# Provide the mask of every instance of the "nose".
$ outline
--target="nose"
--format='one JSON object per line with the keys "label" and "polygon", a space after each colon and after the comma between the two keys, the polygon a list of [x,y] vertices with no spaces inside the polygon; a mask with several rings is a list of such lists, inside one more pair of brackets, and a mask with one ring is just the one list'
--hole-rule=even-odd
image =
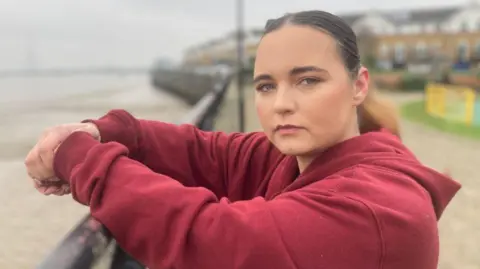
{"label": "nose", "polygon": [[292,114],[295,109],[296,105],[295,104],[295,100],[292,91],[293,90],[288,87],[279,87],[277,90],[275,95],[274,108],[275,113],[282,114]]}

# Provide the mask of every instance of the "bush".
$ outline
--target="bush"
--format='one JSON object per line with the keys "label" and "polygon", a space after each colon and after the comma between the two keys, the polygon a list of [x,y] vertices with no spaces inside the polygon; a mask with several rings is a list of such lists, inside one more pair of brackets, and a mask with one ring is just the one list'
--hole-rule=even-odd
{"label": "bush", "polygon": [[399,89],[406,91],[423,91],[428,82],[426,76],[411,74],[404,74],[401,79],[399,84]]}

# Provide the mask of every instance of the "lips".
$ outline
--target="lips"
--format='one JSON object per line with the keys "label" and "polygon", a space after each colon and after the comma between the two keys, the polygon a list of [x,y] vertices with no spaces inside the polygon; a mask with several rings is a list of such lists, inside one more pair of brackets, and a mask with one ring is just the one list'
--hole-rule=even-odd
{"label": "lips", "polygon": [[283,134],[293,134],[305,128],[302,128],[304,127],[293,125],[277,125],[276,129],[275,127],[275,132],[277,132]]}
{"label": "lips", "polygon": [[285,125],[277,125],[275,129],[276,130],[282,130],[297,129],[302,129],[302,127],[294,125],[290,125],[289,124]]}

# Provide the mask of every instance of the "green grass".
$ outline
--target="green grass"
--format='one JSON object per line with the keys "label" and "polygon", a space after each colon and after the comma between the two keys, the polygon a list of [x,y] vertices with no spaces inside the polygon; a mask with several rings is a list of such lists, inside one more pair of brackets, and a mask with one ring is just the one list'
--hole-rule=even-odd
{"label": "green grass", "polygon": [[480,140],[480,126],[468,126],[464,124],[456,122],[453,122],[433,117],[427,114],[424,108],[424,101],[416,101],[405,104],[401,108],[401,113],[403,117],[414,122],[418,122],[441,131],[458,135],[474,139]]}

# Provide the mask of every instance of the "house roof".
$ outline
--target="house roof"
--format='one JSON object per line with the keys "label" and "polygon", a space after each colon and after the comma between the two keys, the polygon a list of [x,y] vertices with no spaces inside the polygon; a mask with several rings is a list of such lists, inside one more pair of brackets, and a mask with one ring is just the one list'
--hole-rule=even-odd
{"label": "house roof", "polygon": [[444,21],[448,19],[462,8],[456,7],[449,7],[445,8],[425,9],[409,10],[386,13],[385,17],[393,23],[399,25],[409,23],[418,23],[422,24],[427,23],[439,23]]}
{"label": "house roof", "polygon": [[[394,10],[386,11],[377,11],[374,13],[378,14],[394,24],[395,25],[401,25],[409,23],[415,23],[423,24],[430,23],[438,23],[443,22],[462,9],[462,7],[441,7],[443,8],[415,9]],[[360,18],[368,14],[368,10],[367,12],[361,12],[343,15],[339,13],[339,16],[343,19],[350,25],[351,25]]]}

